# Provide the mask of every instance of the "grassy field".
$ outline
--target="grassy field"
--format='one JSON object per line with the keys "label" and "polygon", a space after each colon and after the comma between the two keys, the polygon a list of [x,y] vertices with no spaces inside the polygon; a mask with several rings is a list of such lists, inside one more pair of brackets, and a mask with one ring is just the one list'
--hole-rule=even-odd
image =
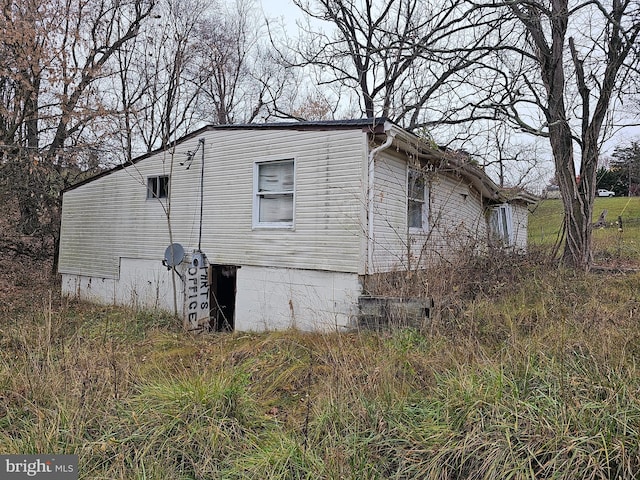
{"label": "grassy field", "polygon": [[259,334],[232,333],[196,337],[183,333],[175,319],[155,313],[69,302],[52,293],[17,291],[0,306],[0,453],[78,453],[82,479],[539,479],[632,479],[640,469],[640,275],[591,275],[542,266],[530,257],[494,259],[492,268],[480,263],[426,277],[440,281],[443,295],[430,324],[421,329],[335,334],[307,334],[295,331]]}
{"label": "grassy field", "polygon": [[[596,198],[595,202],[593,222],[595,223],[603,211],[607,211],[606,220],[607,228],[599,228],[594,231],[594,258],[597,263],[623,262],[640,263],[640,197],[613,197],[611,198]],[[533,246],[551,246],[558,240],[562,226],[563,211],[561,200],[557,199],[550,199],[542,202],[538,205],[529,217],[529,244]],[[618,217],[622,218],[623,231],[619,230],[617,223]]]}

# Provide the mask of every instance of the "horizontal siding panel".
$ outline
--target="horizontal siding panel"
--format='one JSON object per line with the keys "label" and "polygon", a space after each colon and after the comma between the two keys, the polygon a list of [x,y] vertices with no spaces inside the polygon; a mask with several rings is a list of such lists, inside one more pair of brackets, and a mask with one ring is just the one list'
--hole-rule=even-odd
{"label": "horizontal siding panel", "polygon": [[462,248],[486,240],[486,223],[483,206],[479,195],[470,189],[469,185],[460,179],[447,177],[440,177],[433,187],[434,191],[432,206],[434,214],[443,219],[436,224],[436,234],[433,239],[434,247],[442,253]]}
{"label": "horizontal siding panel", "polygon": [[375,169],[373,267],[377,271],[387,271],[402,268],[415,268],[418,261],[423,266],[432,261],[450,257],[462,249],[479,245],[486,241],[486,222],[484,208],[480,196],[472,190],[464,180],[443,174],[431,173],[429,181],[429,230],[423,234],[409,234],[407,224],[407,159],[397,155],[392,155],[385,151],[378,155]]}
{"label": "horizontal siding panel", "polygon": [[[327,132],[276,130],[213,130],[204,134],[205,144],[202,248],[212,263],[316,269],[357,272],[361,261],[363,167],[366,157],[362,132],[355,130]],[[123,257],[161,260],[169,240],[167,219],[159,200],[146,200],[146,180],[148,176],[168,174],[173,170],[171,181],[171,223],[174,242],[182,243],[187,251],[197,247],[199,230],[201,157],[198,151],[189,170],[178,164],[187,158],[186,152],[196,150],[198,139],[192,139],[176,147],[174,154],[163,153],[146,158],[136,164],[114,172],[65,193],[61,237],[60,271],[115,278],[118,273],[118,258]],[[254,161],[277,158],[296,158],[296,179],[295,230],[252,229]]]}
{"label": "horizontal siding panel", "polygon": [[407,251],[406,247],[408,239],[407,232],[406,203],[406,172],[407,164],[405,159],[390,155],[385,152],[378,155],[375,161],[374,184],[374,235],[372,240],[373,254],[373,269],[377,271],[393,270],[406,267],[407,263]]}
{"label": "horizontal siding panel", "polygon": [[514,232],[514,245],[517,249],[526,250],[527,246],[528,220],[528,210],[526,205],[512,204],[512,208]]}

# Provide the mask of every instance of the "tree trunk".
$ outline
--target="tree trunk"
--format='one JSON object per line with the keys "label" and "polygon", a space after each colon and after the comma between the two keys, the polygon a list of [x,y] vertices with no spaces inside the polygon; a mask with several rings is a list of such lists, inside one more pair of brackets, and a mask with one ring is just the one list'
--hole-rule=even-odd
{"label": "tree trunk", "polygon": [[[538,57],[543,81],[547,94],[547,104],[546,117],[549,128],[549,136],[555,164],[556,174],[564,206],[565,244],[562,257],[562,261],[565,265],[582,269],[588,269],[591,261],[591,219],[593,206],[592,181],[596,177],[584,179],[577,177],[574,162],[573,136],[567,117],[567,112],[564,100],[565,90],[564,53],[569,14],[568,0],[552,0],[552,13],[551,44],[547,46],[539,17],[533,22],[525,21],[538,48]],[[580,171],[582,175],[584,165],[584,152],[583,161]]]}
{"label": "tree trunk", "polygon": [[592,256],[591,252],[592,240],[592,231],[591,220],[593,208],[593,201],[586,198],[581,194],[577,192],[575,198],[564,198],[565,191],[561,188],[563,195],[564,211],[564,218],[566,229],[566,236],[564,249],[562,257],[563,264],[576,268],[588,270],[591,264]]}
{"label": "tree trunk", "polygon": [[556,176],[562,197],[564,210],[565,242],[562,258],[563,264],[580,269],[588,269],[591,261],[591,221],[593,206],[593,197],[589,194],[585,195],[585,183],[582,178],[577,178],[573,161],[573,147],[570,129],[567,121],[557,121],[555,126],[550,129],[550,138],[556,170]]}

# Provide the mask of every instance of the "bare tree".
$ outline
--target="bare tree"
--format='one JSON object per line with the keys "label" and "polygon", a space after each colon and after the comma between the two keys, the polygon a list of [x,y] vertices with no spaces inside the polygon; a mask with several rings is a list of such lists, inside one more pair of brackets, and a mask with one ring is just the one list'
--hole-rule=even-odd
{"label": "bare tree", "polygon": [[255,2],[251,0],[237,0],[213,4],[204,0],[159,0],[154,16],[141,32],[137,42],[121,52],[118,57],[118,81],[113,90],[113,97],[120,105],[121,111],[114,136],[120,136],[128,161],[137,153],[167,147],[177,138],[206,123],[221,124],[258,121],[269,117],[274,99],[283,93],[286,77],[286,70],[276,62],[261,36],[262,26],[255,12]]}
{"label": "bare tree", "polygon": [[80,169],[94,163],[98,129],[91,128],[109,110],[97,83],[110,73],[110,59],[125,45],[136,37],[143,22],[150,14],[154,4],[153,0],[49,0],[44,2],[3,0],[1,24],[3,41],[0,64],[0,90],[3,96],[0,111],[0,167],[4,181],[3,196],[19,205],[19,226],[22,234],[51,238],[49,244],[56,245],[59,226],[59,191],[73,181]]}
{"label": "bare tree", "polygon": [[114,91],[114,97],[121,105],[119,129],[114,135],[121,135],[130,160],[137,153],[167,147],[172,141],[188,132],[200,123],[196,111],[201,85],[200,80],[192,71],[192,66],[197,60],[197,51],[200,40],[199,29],[202,17],[215,6],[203,0],[159,0],[153,16],[141,31],[138,41],[129,48],[120,52],[117,70],[119,75],[117,87]]}
{"label": "bare tree", "polygon": [[591,222],[596,185],[596,174],[600,148],[612,115],[612,102],[623,97],[634,84],[633,78],[637,79],[639,63],[640,4],[634,0],[571,2],[567,0],[517,0],[506,2],[502,0],[473,5],[484,10],[503,12],[499,27],[502,32],[510,32],[510,47],[502,46],[497,53],[503,62],[506,95],[494,105],[499,114],[525,132],[548,137],[555,165],[555,175],[563,198],[566,240],[562,258],[565,264],[581,268],[589,268],[591,261]]}
{"label": "bare tree", "polygon": [[[362,113],[367,116],[386,116],[408,129],[463,122],[477,117],[468,96],[472,93],[467,78],[471,69],[477,69],[485,54],[483,47],[487,39],[491,18],[483,17],[478,9],[460,0],[433,3],[420,0],[293,0],[313,21],[306,24],[305,33],[297,49],[297,60],[293,65],[304,67],[312,66],[320,73],[321,83],[325,85],[341,84],[347,86],[361,102]],[[328,22],[328,33],[317,25],[321,22]],[[476,90],[475,98],[484,93]]]}
{"label": "bare tree", "polygon": [[233,0],[228,3],[226,9],[221,9],[218,18],[202,17],[198,27],[198,59],[192,67],[193,76],[200,79],[201,91],[199,107],[200,116],[210,123],[219,124],[248,123],[269,118],[272,108],[268,108],[283,94],[287,77],[286,68],[278,63],[270,48],[270,44],[264,40],[265,26],[258,16],[254,0]]}
{"label": "bare tree", "polygon": [[481,142],[476,140],[475,144],[477,147],[474,153],[479,165],[491,176],[495,177],[498,185],[503,188],[523,188],[533,192],[539,189],[539,186],[548,178],[548,171],[551,154],[542,144],[542,139],[533,138],[515,135],[511,126],[506,123],[495,123],[486,130],[484,138],[480,138]]}

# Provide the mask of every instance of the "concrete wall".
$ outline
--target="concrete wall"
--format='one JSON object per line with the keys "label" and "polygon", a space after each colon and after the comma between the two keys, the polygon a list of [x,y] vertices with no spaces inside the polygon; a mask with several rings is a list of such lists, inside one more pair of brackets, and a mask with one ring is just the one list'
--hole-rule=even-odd
{"label": "concrete wall", "polygon": [[[102,304],[116,304],[130,306],[134,308],[157,308],[173,312],[174,306],[171,273],[157,261],[123,258],[119,260],[120,274],[117,279],[98,276],[67,274],[62,274],[62,293],[71,297]],[[182,313],[183,297],[183,291],[180,279],[176,277],[176,284],[178,288],[177,300],[178,304],[178,312]]]}
{"label": "concrete wall", "polygon": [[[241,331],[259,331],[295,328],[307,331],[342,331],[354,325],[361,288],[358,275],[346,273],[266,267],[241,266],[237,270],[235,328]],[[69,296],[98,303],[127,305],[137,308],[156,308],[173,312],[173,293],[171,273],[164,268],[158,268],[157,262],[121,258],[121,274],[119,279],[68,274],[62,274],[62,293]],[[185,284],[176,276],[176,293],[178,304],[178,313],[182,316],[185,306]],[[180,273],[184,274],[187,265],[180,265]]]}
{"label": "concrete wall", "polygon": [[237,270],[236,330],[247,331],[276,330],[294,328],[307,331],[341,331],[352,325],[354,315],[358,314],[358,301],[361,291],[358,275],[336,272],[243,266]]}

